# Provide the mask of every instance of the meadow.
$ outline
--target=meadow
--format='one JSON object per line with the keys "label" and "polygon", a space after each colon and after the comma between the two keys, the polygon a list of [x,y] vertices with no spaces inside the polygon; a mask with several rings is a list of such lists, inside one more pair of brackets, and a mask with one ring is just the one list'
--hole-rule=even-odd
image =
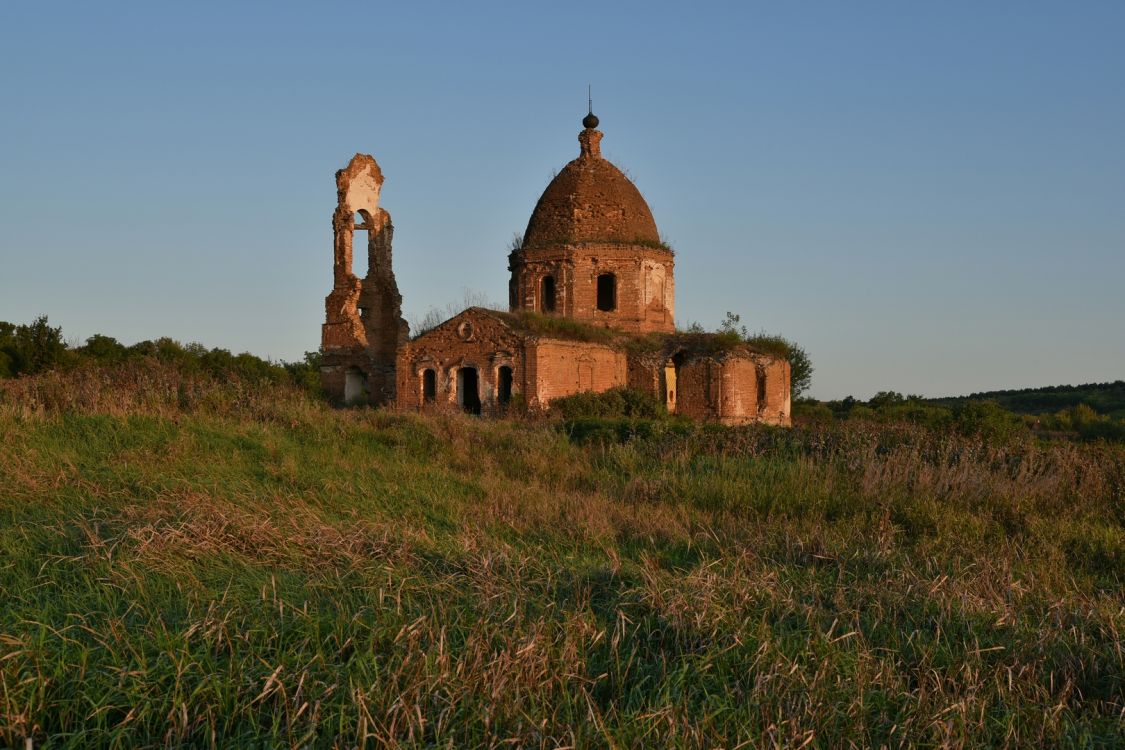
{"label": "meadow", "polygon": [[148,358],[0,381],[0,746],[124,747],[1109,747],[1125,745],[1125,445],[1013,435],[1003,439],[892,421],[812,421],[792,428],[717,428],[660,420],[481,419],[329,407],[297,386],[187,372]]}

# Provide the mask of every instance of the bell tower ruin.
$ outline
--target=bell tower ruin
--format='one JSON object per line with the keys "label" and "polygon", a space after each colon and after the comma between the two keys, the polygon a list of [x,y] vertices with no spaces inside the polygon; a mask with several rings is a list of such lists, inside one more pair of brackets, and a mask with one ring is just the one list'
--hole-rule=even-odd
{"label": "bell tower ruin", "polygon": [[[322,328],[322,381],[329,396],[340,403],[381,405],[393,400],[395,395],[395,362],[397,350],[408,338],[408,327],[401,314],[401,298],[392,269],[392,245],[393,227],[389,213],[378,206],[384,177],[376,161],[370,155],[357,153],[345,168],[336,172],[338,204],[332,218],[334,244],[333,289],[326,299],[326,321]],[[367,274],[361,278],[354,272],[355,248],[367,248]]]}

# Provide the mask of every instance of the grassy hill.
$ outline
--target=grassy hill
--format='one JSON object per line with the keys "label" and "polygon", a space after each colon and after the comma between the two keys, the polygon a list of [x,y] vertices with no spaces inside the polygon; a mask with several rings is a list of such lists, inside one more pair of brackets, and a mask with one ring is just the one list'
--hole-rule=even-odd
{"label": "grassy hill", "polygon": [[969,396],[932,399],[926,401],[939,405],[950,406],[970,400],[988,400],[996,402],[1009,411],[1025,414],[1037,414],[1052,413],[1084,404],[1099,414],[1125,420],[1125,381],[1119,380],[1109,383],[1095,383],[1073,386],[1067,385],[974,393]]}
{"label": "grassy hill", "polygon": [[833,421],[783,429],[693,427],[660,421],[622,422],[584,442],[566,424],[331,410],[294,386],[216,377],[142,359],[0,382],[0,744],[22,746],[25,736],[52,747],[193,746],[601,747],[1110,746],[1120,743],[1125,689],[1125,447],[1015,439],[998,443],[908,424]]}

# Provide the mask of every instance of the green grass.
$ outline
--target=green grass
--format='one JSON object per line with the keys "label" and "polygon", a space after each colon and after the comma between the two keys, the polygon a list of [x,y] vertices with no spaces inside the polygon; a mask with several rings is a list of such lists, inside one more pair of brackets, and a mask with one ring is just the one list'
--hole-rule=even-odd
{"label": "green grass", "polygon": [[1022,442],[999,445],[904,425],[845,423],[778,429],[691,427],[608,432],[608,439],[577,441],[558,425],[329,409],[291,389],[261,390],[139,365],[123,373],[96,369],[4,383],[0,394],[0,745],[22,746],[24,736],[51,747],[214,746],[582,747],[1121,746],[1125,665],[1125,450],[1118,446]]}

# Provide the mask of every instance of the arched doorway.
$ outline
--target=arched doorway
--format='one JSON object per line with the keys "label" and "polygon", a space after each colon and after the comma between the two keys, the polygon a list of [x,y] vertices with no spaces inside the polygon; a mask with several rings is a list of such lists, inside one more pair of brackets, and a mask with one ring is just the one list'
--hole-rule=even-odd
{"label": "arched doorway", "polygon": [[458,403],[465,412],[473,414],[481,414],[481,404],[479,392],[479,381],[478,372],[475,367],[463,367],[458,369],[457,378],[457,389]]}

